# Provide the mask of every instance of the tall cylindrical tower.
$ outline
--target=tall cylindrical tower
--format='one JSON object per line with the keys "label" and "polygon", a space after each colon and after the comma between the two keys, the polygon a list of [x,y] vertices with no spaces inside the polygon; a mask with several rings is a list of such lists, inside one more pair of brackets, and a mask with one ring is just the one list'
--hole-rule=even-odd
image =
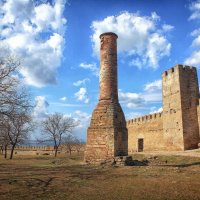
{"label": "tall cylindrical tower", "polygon": [[114,33],[108,32],[100,35],[100,43],[101,41],[100,50],[100,88],[99,101],[96,107],[93,112],[91,120],[90,125],[87,131],[87,141],[85,155],[85,161],[90,163],[99,162],[112,159],[116,156],[126,156],[128,153],[128,136],[124,114],[118,101],[118,94],[117,71],[117,40],[118,36]]}
{"label": "tall cylindrical tower", "polygon": [[100,96],[99,100],[111,100],[118,101],[118,95],[117,76],[117,40],[118,36],[114,33],[108,32],[109,33],[104,33],[100,35],[100,39],[101,43],[100,44]]}

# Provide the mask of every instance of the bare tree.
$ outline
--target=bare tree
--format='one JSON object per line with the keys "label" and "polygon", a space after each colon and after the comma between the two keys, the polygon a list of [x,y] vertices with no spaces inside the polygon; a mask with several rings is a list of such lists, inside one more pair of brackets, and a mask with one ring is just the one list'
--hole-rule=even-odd
{"label": "bare tree", "polygon": [[17,144],[23,143],[22,142],[25,138],[26,140],[27,135],[33,127],[31,121],[31,112],[33,108],[29,93],[24,86],[19,84],[14,86],[16,87],[8,91],[3,95],[0,95],[2,97],[0,101],[0,112],[1,116],[0,123],[4,128],[2,129],[4,130],[1,134],[2,137],[0,139],[3,144],[5,153],[5,157],[6,157],[7,151],[6,151],[8,146],[10,145],[11,146],[11,150],[10,159],[12,159],[14,150]]}
{"label": "bare tree", "polygon": [[27,110],[32,110],[33,106],[30,99],[31,95],[30,94],[24,86],[18,82],[18,84],[16,85],[8,91],[4,93],[4,92],[0,94],[0,114],[5,115],[9,117],[11,117],[13,114],[21,112],[27,112]]}
{"label": "bare tree", "polygon": [[5,121],[3,121],[4,117],[4,116],[1,115],[0,131],[0,143],[2,154],[3,156],[4,154],[4,158],[7,158],[7,150],[10,143],[10,141],[7,133],[8,133],[7,127],[5,125]]}
{"label": "bare tree", "polygon": [[[0,124],[2,128],[0,132],[0,142],[6,151],[8,145],[12,145],[10,158],[12,159],[15,146],[27,137],[26,136],[29,131],[30,127],[29,125],[31,120],[30,114],[33,107],[30,98],[30,94],[27,90],[21,83],[18,78],[19,74],[20,65],[20,61],[9,53],[8,49],[0,47],[0,116],[1,114],[0,120]],[[6,152],[5,155],[6,157]]]}
{"label": "bare tree", "polygon": [[79,154],[81,150],[82,148],[83,150],[84,142],[82,140],[72,135],[68,135],[67,137],[64,137],[62,145],[63,148],[71,155],[71,154],[73,150],[77,152]]}
{"label": "bare tree", "polygon": [[55,155],[56,158],[58,150],[62,142],[64,136],[66,136],[72,133],[72,131],[78,124],[74,119],[70,117],[66,117],[61,113],[56,113],[49,115],[42,123],[42,127],[44,134],[48,140],[50,140],[54,143]]}
{"label": "bare tree", "polygon": [[19,79],[17,78],[18,70],[20,66],[20,62],[15,57],[8,54],[7,49],[0,48],[0,112],[1,114],[8,115],[12,112],[14,104],[16,104],[20,105],[21,104],[17,101],[15,101],[20,99],[21,95],[16,95],[18,94],[16,91],[17,88],[19,83]]}
{"label": "bare tree", "polygon": [[20,63],[19,59],[18,59],[12,55],[8,53],[7,49],[0,47],[0,89],[1,93],[10,91],[13,86],[15,86],[18,81],[18,79],[16,76],[20,67]]}
{"label": "bare tree", "polygon": [[74,147],[77,153],[79,154],[82,149],[83,149],[84,145],[85,142],[83,140],[76,138],[75,139]]}
{"label": "bare tree", "polygon": [[16,145],[21,144],[27,139],[28,139],[29,134],[33,129],[33,125],[31,117],[32,116],[28,113],[17,113],[14,115],[13,113],[12,117],[7,118],[9,117],[4,118],[3,124],[5,128],[5,137],[3,138],[7,138],[11,147],[10,159],[14,158],[13,157],[13,153],[16,146]]}
{"label": "bare tree", "polygon": [[19,77],[20,77],[19,71],[21,66],[20,60],[9,52],[8,48],[3,48],[5,47],[0,46],[0,114],[6,115],[8,116],[19,111],[23,112],[27,110],[27,107],[31,107],[30,100],[30,95],[20,81]]}
{"label": "bare tree", "polygon": [[75,147],[76,143],[76,138],[70,134],[66,137],[64,137],[63,142],[63,146],[71,156],[72,151]]}

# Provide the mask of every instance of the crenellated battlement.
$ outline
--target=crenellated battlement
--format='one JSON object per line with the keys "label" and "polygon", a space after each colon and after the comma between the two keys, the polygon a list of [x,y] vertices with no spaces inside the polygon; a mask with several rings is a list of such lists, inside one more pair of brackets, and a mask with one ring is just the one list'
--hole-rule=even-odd
{"label": "crenellated battlement", "polygon": [[175,74],[182,72],[184,73],[185,72],[196,72],[196,68],[192,66],[183,65],[179,64],[175,65],[175,66],[171,68],[166,71],[165,70],[162,74],[163,79],[164,78],[170,75]]}
{"label": "crenellated battlement", "polygon": [[179,65],[179,64],[171,68],[166,71],[165,70],[162,74],[162,77],[165,77],[173,73],[175,73],[179,72],[179,69],[183,67],[183,65]]}
{"label": "crenellated battlement", "polygon": [[154,120],[159,119],[162,117],[162,112],[158,112],[160,113],[156,113],[147,115],[132,119],[127,121],[127,126],[133,125],[140,122],[141,124],[141,122],[143,123],[150,122]]}
{"label": "crenellated battlement", "polygon": [[14,149],[17,150],[24,150],[33,151],[37,151],[46,150],[44,151],[49,150],[54,150],[54,147],[52,146],[18,146]]}

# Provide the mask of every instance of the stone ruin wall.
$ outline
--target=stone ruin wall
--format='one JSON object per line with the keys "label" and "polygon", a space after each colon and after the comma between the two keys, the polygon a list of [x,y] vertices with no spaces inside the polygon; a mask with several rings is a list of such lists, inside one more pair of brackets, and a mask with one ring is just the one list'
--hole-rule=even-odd
{"label": "stone ruin wall", "polygon": [[199,95],[199,90],[197,73],[196,68],[182,65],[176,65],[176,66],[166,71],[162,75],[162,83],[163,105],[163,113],[156,113],[152,115],[145,116],[130,120],[127,122],[128,134],[128,142],[129,152],[134,152],[138,151],[138,139],[143,139],[144,148],[142,149],[145,151],[154,151],[161,150],[176,151],[194,149],[198,148],[199,139],[200,133],[200,118]]}
{"label": "stone ruin wall", "polygon": [[129,153],[137,152],[138,150],[138,139],[144,139],[144,151],[148,151],[163,150],[164,143],[163,142],[163,117],[162,113],[153,113],[155,114],[148,115],[130,120],[127,121],[128,135],[128,147]]}

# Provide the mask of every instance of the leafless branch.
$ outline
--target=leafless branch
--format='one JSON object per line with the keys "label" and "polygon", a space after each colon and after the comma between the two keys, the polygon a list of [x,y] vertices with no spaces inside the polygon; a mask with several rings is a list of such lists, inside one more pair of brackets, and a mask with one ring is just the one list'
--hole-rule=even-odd
{"label": "leafless branch", "polygon": [[62,142],[63,138],[63,136],[66,136],[72,133],[72,130],[79,124],[72,118],[68,118],[64,117],[64,115],[60,113],[55,113],[53,114],[48,116],[42,123],[42,129],[44,133],[45,137],[46,135],[48,139],[53,141],[54,142],[55,156],[55,157],[57,156],[57,152],[59,147]]}

